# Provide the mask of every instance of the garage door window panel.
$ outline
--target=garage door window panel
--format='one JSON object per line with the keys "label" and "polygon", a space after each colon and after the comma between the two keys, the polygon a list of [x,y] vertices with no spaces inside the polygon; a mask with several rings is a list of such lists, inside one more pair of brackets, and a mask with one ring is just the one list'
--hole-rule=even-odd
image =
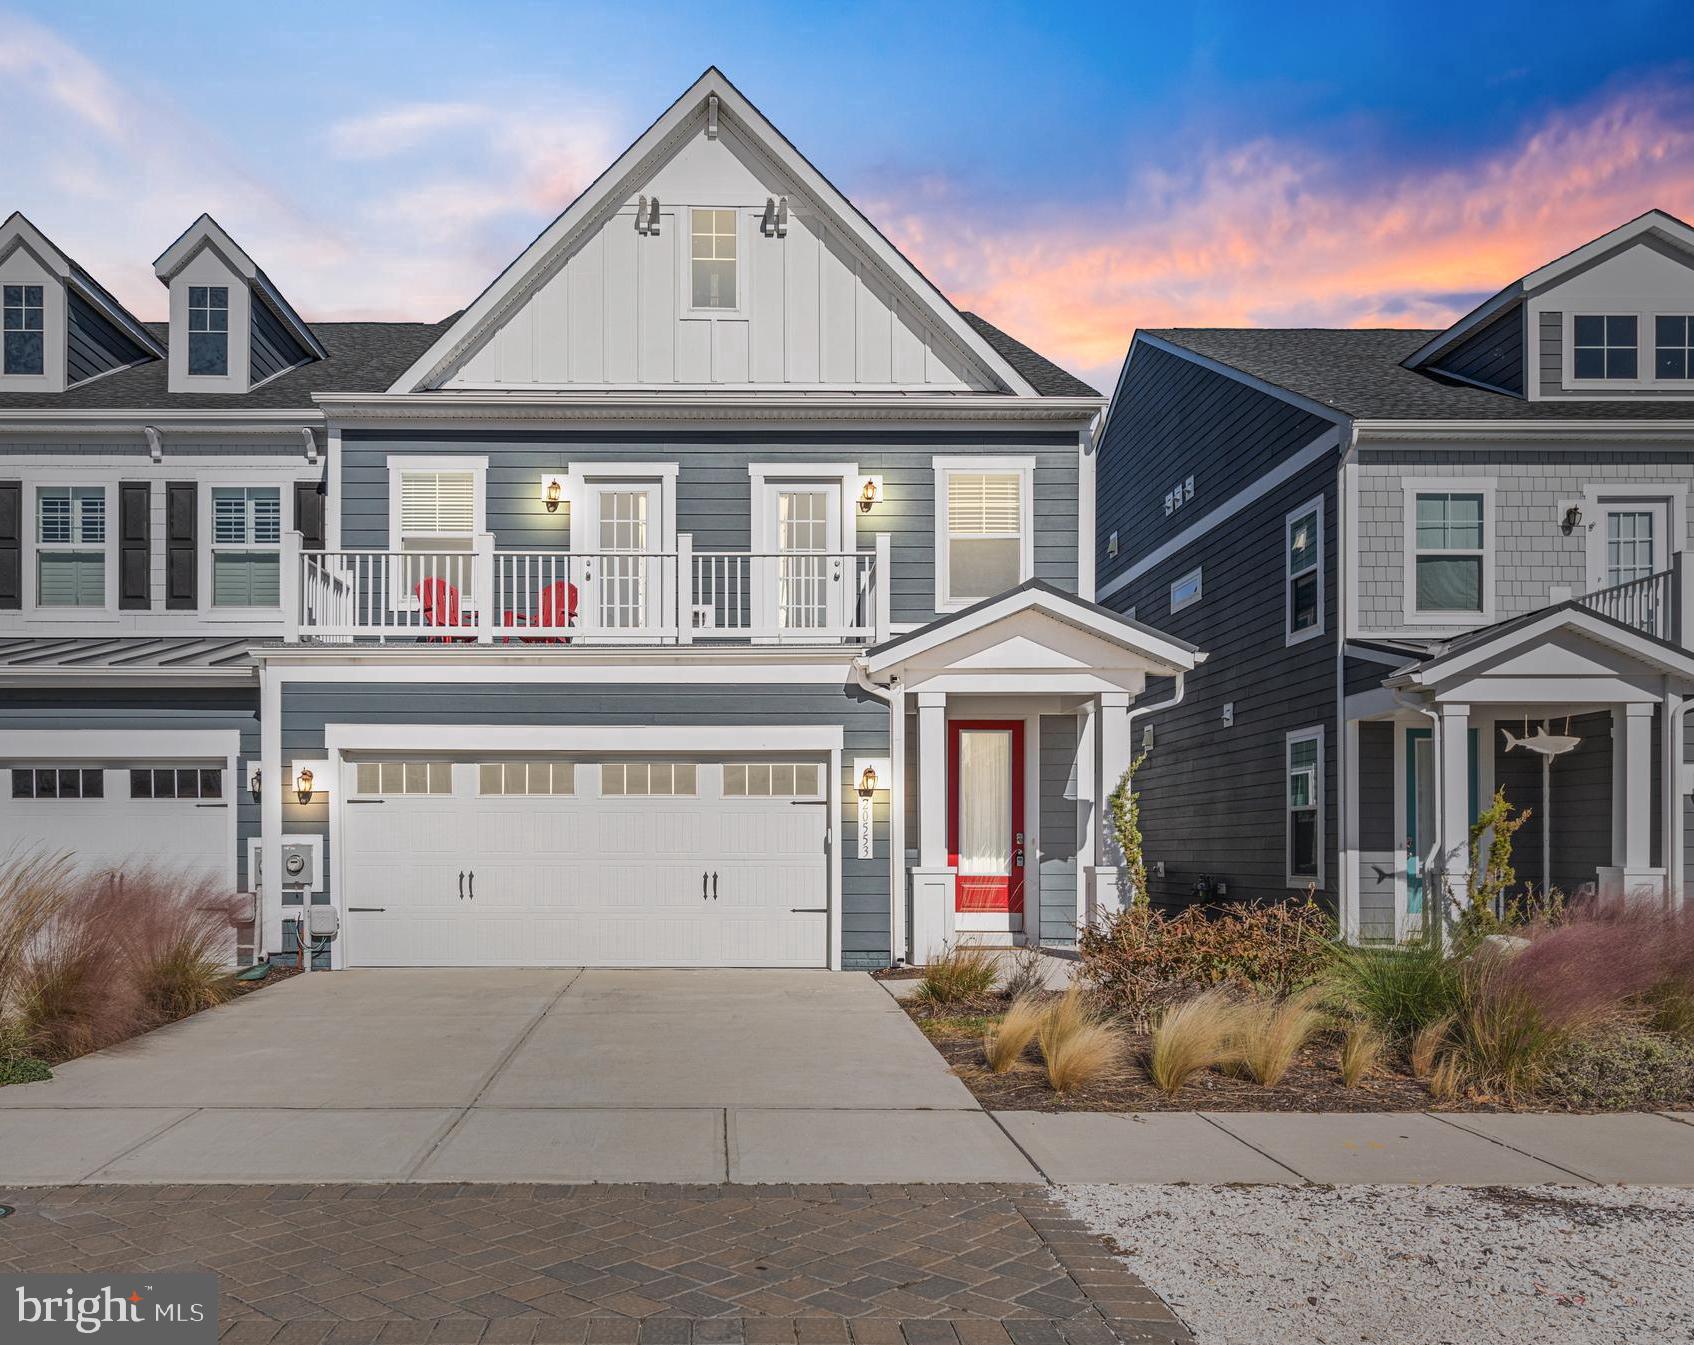
{"label": "garage door window panel", "polygon": [[360,797],[450,796],[453,792],[452,763],[447,761],[407,760],[357,762],[355,773],[355,794]]}
{"label": "garage door window panel", "polygon": [[484,797],[572,796],[575,792],[575,763],[570,761],[519,760],[481,763],[478,768],[479,792]]}
{"label": "garage door window panel", "polygon": [[11,770],[13,799],[63,800],[99,799],[104,797],[104,772],[99,769],[67,767],[16,767]]}
{"label": "garage door window panel", "polygon": [[130,775],[130,798],[140,800],[193,800],[216,801],[223,799],[223,772],[220,768],[200,767],[131,768]]}
{"label": "garage door window panel", "polygon": [[601,794],[608,797],[694,797],[697,789],[697,767],[692,762],[633,761],[604,763],[601,768]]}
{"label": "garage door window panel", "polygon": [[724,765],[724,796],[736,798],[821,798],[821,767],[815,763],[771,762],[731,762]]}

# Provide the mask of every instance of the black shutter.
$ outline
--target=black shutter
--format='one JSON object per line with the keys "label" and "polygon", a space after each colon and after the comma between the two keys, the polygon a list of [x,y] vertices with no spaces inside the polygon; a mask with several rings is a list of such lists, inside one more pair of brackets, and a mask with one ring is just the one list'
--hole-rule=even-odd
{"label": "black shutter", "polygon": [[22,488],[19,481],[2,481],[0,485],[0,610],[21,610]]}
{"label": "black shutter", "polygon": [[198,604],[197,500],[198,488],[195,482],[167,482],[166,487],[166,605],[168,609],[195,609]]}
{"label": "black shutter", "polygon": [[147,609],[151,606],[150,575],[151,548],[150,484],[146,482],[120,482],[119,490],[119,607],[126,610]]}
{"label": "black shutter", "polygon": [[302,549],[309,551],[322,551],[325,545],[325,491],[323,482],[298,481],[294,485],[294,527],[302,536]]}

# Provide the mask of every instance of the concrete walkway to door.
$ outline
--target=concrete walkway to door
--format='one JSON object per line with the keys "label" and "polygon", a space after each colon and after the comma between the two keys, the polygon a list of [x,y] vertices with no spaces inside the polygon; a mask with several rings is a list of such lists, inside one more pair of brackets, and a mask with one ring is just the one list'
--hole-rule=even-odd
{"label": "concrete walkway to door", "polygon": [[301,977],[59,1068],[51,1082],[0,1088],[0,1185],[87,1182],[813,1182],[856,1183],[1036,1181],[1040,1175],[958,1081],[896,1003],[868,977],[823,971],[344,971]]}

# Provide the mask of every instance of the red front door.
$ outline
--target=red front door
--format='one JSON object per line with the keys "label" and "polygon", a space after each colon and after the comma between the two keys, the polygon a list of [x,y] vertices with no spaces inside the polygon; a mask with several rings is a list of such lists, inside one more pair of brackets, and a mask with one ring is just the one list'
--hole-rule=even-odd
{"label": "red front door", "polygon": [[1023,770],[1024,762],[1023,723],[1019,721],[952,721],[949,725],[949,861],[956,871],[956,911],[961,912],[989,912],[1021,915],[1024,903],[1025,844]]}

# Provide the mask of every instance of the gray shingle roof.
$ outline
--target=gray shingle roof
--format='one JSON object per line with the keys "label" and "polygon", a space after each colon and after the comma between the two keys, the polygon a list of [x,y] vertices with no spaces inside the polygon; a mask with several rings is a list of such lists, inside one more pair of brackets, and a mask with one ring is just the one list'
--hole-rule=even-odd
{"label": "gray shingle roof", "polygon": [[960,316],[1042,396],[1099,397],[1098,391],[972,312],[962,311]]}
{"label": "gray shingle roof", "polygon": [[1362,419],[1498,419],[1502,420],[1567,419],[1694,419],[1694,405],[1686,401],[1648,399],[1597,401],[1563,399],[1532,402],[1401,367],[1401,361],[1440,333],[1429,329],[1302,329],[1234,328],[1230,329],[1149,329],[1146,334],[1192,351],[1301,396]]}
{"label": "gray shingle roof", "polygon": [[[313,410],[312,394],[322,392],[375,392],[385,390],[440,334],[452,317],[441,323],[362,322],[314,323],[312,329],[328,351],[328,358],[296,368],[245,394],[168,393],[166,361],[154,360],[57,393],[0,392],[0,409],[126,410],[131,409],[189,410],[294,409]],[[146,327],[163,343],[168,334],[166,324],[150,323]]]}

